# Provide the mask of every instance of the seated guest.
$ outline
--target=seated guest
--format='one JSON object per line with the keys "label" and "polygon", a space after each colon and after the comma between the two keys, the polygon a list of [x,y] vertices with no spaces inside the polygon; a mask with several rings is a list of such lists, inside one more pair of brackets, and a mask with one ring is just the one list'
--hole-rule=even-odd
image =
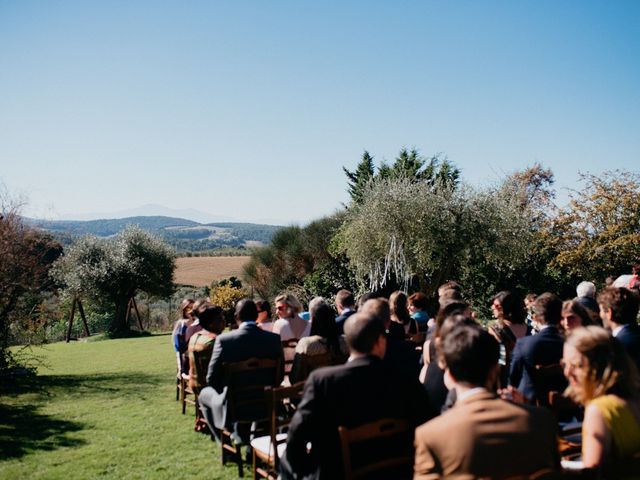
{"label": "seated guest", "polygon": [[451,331],[442,342],[442,354],[446,367],[446,373],[457,395],[456,405],[438,417],[417,428],[415,434],[415,452],[414,479],[463,478],[502,478],[521,475],[528,475],[543,469],[556,470],[559,465],[555,422],[550,412],[533,407],[515,404],[499,399],[491,389],[495,383],[499,370],[499,344],[491,335],[479,327],[461,325]]}
{"label": "seated guest", "polygon": [[[586,468],[614,466],[618,460],[632,457],[640,453],[640,399],[638,395],[639,384],[637,371],[622,345],[618,342],[605,330],[595,325],[574,330],[565,343],[563,356],[564,372],[569,382],[568,394],[574,401],[585,405],[584,419],[582,426],[582,462]],[[604,478],[615,478],[605,474]]]}
{"label": "seated guest", "polygon": [[533,308],[533,319],[538,331],[536,335],[518,339],[514,349],[509,376],[509,384],[523,394],[525,398],[532,402],[547,405],[549,391],[563,391],[566,387],[566,381],[558,371],[558,377],[543,377],[537,375],[536,366],[546,366],[559,364],[562,357],[564,339],[558,328],[561,319],[562,303],[561,299],[552,293],[546,292],[536,298]]}
{"label": "seated guest", "polygon": [[344,333],[344,323],[348,317],[355,313],[355,302],[353,294],[349,290],[341,289],[336,295],[335,300],[335,305],[339,315],[334,319],[338,326],[339,335]]}
{"label": "seated guest", "polygon": [[598,302],[600,310],[600,315],[605,327],[610,329],[614,337],[623,344],[634,362],[637,368],[640,369],[640,330],[637,324],[638,306],[638,297],[631,290],[624,288],[606,287],[598,296]]}
{"label": "seated guest", "polygon": [[[351,353],[349,361],[343,365],[322,368],[312,372],[306,382],[302,399],[289,427],[286,451],[281,463],[282,478],[312,478],[338,480],[344,477],[338,426],[350,428],[385,418],[399,418],[408,420],[413,427],[423,420],[422,405],[424,395],[416,381],[410,382],[386,368],[382,361],[385,354],[387,342],[382,321],[376,317],[361,312],[347,318],[344,328],[346,340]],[[398,442],[398,446],[404,450],[411,451],[410,438],[405,446]]]}
{"label": "seated guest", "polygon": [[325,303],[311,301],[310,306],[311,327],[310,336],[302,338],[297,344],[289,379],[292,384],[306,379],[311,370],[309,357],[330,354],[329,362],[325,365],[333,365],[345,362],[349,354],[347,345],[343,335],[339,335],[333,309]]}
{"label": "seated guest", "polygon": [[[303,308],[301,302],[293,295],[288,293],[280,295],[275,299],[276,311],[278,318],[273,326],[272,332],[279,335],[282,341],[293,339],[299,340],[309,335],[311,327],[311,323],[302,319],[299,315]],[[284,355],[287,362],[292,361],[295,353],[295,348],[285,348]]]}
{"label": "seated guest", "polygon": [[202,413],[211,431],[217,434],[218,430],[225,428],[233,430],[237,440],[246,444],[249,440],[247,431],[239,430],[234,418],[228,414],[228,404],[227,399],[228,389],[226,384],[224,365],[255,358],[280,360],[281,367],[275,376],[266,372],[264,380],[265,386],[276,386],[282,381],[284,364],[282,345],[278,335],[261,330],[256,324],[257,310],[254,302],[249,299],[242,299],[236,304],[235,319],[239,326],[237,329],[217,335],[208,369],[206,379],[207,386],[201,390],[199,400]]}
{"label": "seated guest", "polygon": [[206,385],[206,376],[208,367],[216,337],[224,330],[225,323],[222,309],[209,303],[202,303],[194,313],[203,328],[191,336],[188,348],[190,369],[189,374],[189,386],[195,393],[199,394],[200,390]]}
{"label": "seated guest", "polygon": [[418,377],[419,369],[419,353],[415,348],[414,344],[405,340],[404,335],[393,334],[391,327],[399,324],[395,322],[391,321],[391,316],[389,302],[383,298],[373,298],[364,303],[360,310],[365,314],[374,316],[382,321],[387,339],[387,346],[383,362],[390,370],[396,372],[396,374],[406,376],[408,381],[414,382]]}
{"label": "seated guest", "polygon": [[488,328],[489,333],[493,335],[499,343],[501,351],[500,362],[501,368],[500,383],[501,387],[507,385],[511,362],[512,353],[518,339],[522,338],[531,333],[531,331],[526,324],[526,316],[527,314],[523,300],[517,295],[509,291],[502,291],[495,295],[492,301],[492,312],[497,321]]}
{"label": "seated guest", "polygon": [[188,344],[185,338],[186,331],[193,321],[192,310],[195,300],[187,298],[182,301],[180,309],[181,318],[176,321],[172,333],[172,342],[176,354],[179,373],[181,370],[183,356],[187,351]]}
{"label": "seated guest", "polygon": [[390,294],[389,303],[391,314],[391,320],[403,326],[404,334],[406,336],[418,333],[418,329],[417,322],[411,316],[408,309],[408,297],[404,292],[396,291]]}
{"label": "seated guest", "polygon": [[272,314],[271,307],[268,301],[264,300],[259,300],[255,302],[257,307],[258,311],[257,323],[259,328],[266,331],[271,332],[273,328]]}
{"label": "seated guest", "polygon": [[587,281],[581,281],[576,288],[576,293],[577,295],[575,299],[580,305],[588,310],[592,316],[599,316],[599,307],[595,297],[596,297],[596,288],[593,282]]}
{"label": "seated guest", "polygon": [[443,339],[443,335],[446,331],[442,329],[446,319],[459,314],[470,317],[469,306],[466,302],[454,300],[450,300],[443,303],[443,305],[436,316],[436,324],[435,331],[432,337],[425,342],[423,349],[423,359],[424,365],[419,375],[419,378],[427,394],[427,403],[426,405],[429,418],[432,418],[440,414],[446,403],[449,392],[444,380],[444,367],[438,360],[437,351]]}
{"label": "seated guest", "polygon": [[[185,345],[188,346],[192,335],[201,330],[202,328],[197,317],[192,314],[192,320],[190,324],[185,331],[184,336]],[[189,356],[186,348],[182,356],[182,372],[184,375],[188,375],[190,370],[189,361]],[[208,301],[204,299],[198,299],[193,303],[191,307],[191,311],[194,312],[198,310],[201,305]]]}
{"label": "seated guest", "polygon": [[408,301],[408,308],[412,318],[416,321],[420,332],[426,332],[428,328],[429,316],[427,312],[428,302],[426,295],[420,292],[416,292],[409,296]]}
{"label": "seated guest", "polygon": [[592,318],[586,308],[579,302],[575,299],[563,302],[562,308],[561,325],[566,335],[568,335],[576,328],[592,325],[593,323]]}

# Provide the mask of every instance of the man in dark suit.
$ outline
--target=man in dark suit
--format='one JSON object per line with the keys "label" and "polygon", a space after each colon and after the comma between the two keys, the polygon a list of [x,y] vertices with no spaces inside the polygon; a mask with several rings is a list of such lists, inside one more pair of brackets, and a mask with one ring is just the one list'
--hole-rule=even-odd
{"label": "man in dark suit", "polygon": [[349,290],[341,289],[336,295],[335,302],[338,315],[336,318],[336,323],[338,326],[339,334],[344,334],[344,324],[347,318],[355,313],[355,300],[353,294]]}
{"label": "man in dark suit", "polygon": [[598,302],[600,310],[600,315],[603,321],[604,326],[611,329],[613,335],[618,341],[622,343],[638,368],[640,369],[640,330],[637,324],[637,318],[639,306],[637,295],[632,291],[626,288],[621,288],[607,287],[598,295]]}
{"label": "man in dark suit", "polygon": [[240,327],[235,330],[221,334],[216,338],[211,359],[208,368],[206,380],[207,387],[203,388],[199,396],[200,408],[212,432],[216,433],[216,429],[226,428],[234,430],[236,441],[246,444],[248,432],[238,431],[233,419],[227,415],[227,387],[224,383],[224,376],[223,365],[255,358],[280,360],[280,372],[258,372],[252,377],[245,380],[252,383],[261,382],[266,386],[276,386],[282,381],[284,364],[283,351],[279,335],[264,331],[256,325],[257,308],[254,302],[248,299],[239,300],[236,306],[235,318]]}
{"label": "man in dark suit", "polygon": [[488,388],[496,382],[499,370],[499,344],[490,334],[478,326],[460,325],[447,334],[442,343],[442,351],[446,365],[446,373],[457,393],[457,401],[454,407],[416,429],[415,436],[415,447],[414,480],[449,478],[501,478],[532,474],[543,469],[554,471],[559,468],[556,434],[556,425],[551,413],[543,409],[513,403],[500,399]]}
{"label": "man in dark suit", "polygon": [[558,369],[558,374],[554,376],[544,376],[536,370],[536,366],[546,366],[558,364],[562,358],[564,339],[557,327],[561,319],[562,300],[554,294],[547,292],[537,297],[533,305],[533,319],[538,331],[537,335],[524,337],[517,340],[512,356],[509,378],[509,384],[521,392],[525,398],[533,402],[537,402],[544,405],[548,404],[548,395],[550,391],[564,391],[567,385],[565,378]]}
{"label": "man in dark suit", "polygon": [[[343,467],[338,429],[340,425],[350,428],[385,418],[400,418],[408,420],[412,427],[422,422],[424,417],[424,394],[416,378],[411,382],[389,370],[382,362],[385,353],[387,342],[382,321],[377,317],[363,313],[358,313],[349,317],[345,324],[345,336],[351,352],[350,360],[344,365],[323,368],[313,371],[306,382],[303,397],[291,422],[288,435],[286,453],[282,458],[281,471],[283,478],[301,478],[307,474],[320,479],[343,479]],[[393,446],[411,453],[411,438],[398,441]],[[367,459],[375,458],[375,452],[367,451]]]}

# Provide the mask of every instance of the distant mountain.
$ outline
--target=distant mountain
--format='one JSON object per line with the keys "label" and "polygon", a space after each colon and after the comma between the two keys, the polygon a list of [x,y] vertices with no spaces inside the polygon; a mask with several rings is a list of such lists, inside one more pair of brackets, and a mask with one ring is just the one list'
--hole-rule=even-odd
{"label": "distant mountain", "polygon": [[216,215],[204,212],[194,209],[174,209],[156,204],[149,204],[138,207],[114,212],[91,213],[79,214],[66,214],[61,216],[67,219],[85,221],[99,219],[123,219],[131,217],[155,217],[157,216],[175,218],[186,219],[200,223],[227,222],[237,222],[238,220],[228,216]]}
{"label": "distant mountain", "polygon": [[93,220],[84,221],[78,220],[52,220],[24,219],[34,226],[43,230],[50,232],[65,245],[72,244],[76,238],[86,235],[93,235],[101,237],[107,237],[117,234],[129,225],[136,225],[143,229],[161,237],[180,252],[190,251],[195,252],[225,248],[244,249],[264,245],[269,243],[274,233],[282,227],[278,226],[259,224],[226,222],[202,224],[188,219],[162,216],[137,216],[125,218]]}

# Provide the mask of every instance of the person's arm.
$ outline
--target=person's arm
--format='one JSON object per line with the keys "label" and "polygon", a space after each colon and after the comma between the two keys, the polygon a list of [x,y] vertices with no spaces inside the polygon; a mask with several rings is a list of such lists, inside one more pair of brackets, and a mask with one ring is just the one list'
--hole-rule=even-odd
{"label": "person's arm", "polygon": [[215,342],[212,355],[209,364],[207,372],[206,381],[207,385],[212,387],[218,391],[221,389],[222,377],[221,379],[222,371],[222,348],[219,336]]}
{"label": "person's arm", "polygon": [[512,356],[509,374],[509,384],[515,388],[519,386],[522,377],[524,366],[524,356],[522,350],[522,343],[517,340],[515,347],[513,351]]}
{"label": "person's arm", "polygon": [[438,479],[442,478],[442,473],[438,468],[438,463],[435,458],[426,441],[424,433],[420,429],[416,429],[414,445],[415,446],[414,469],[413,480],[425,480]]}
{"label": "person's arm", "polygon": [[313,457],[314,452],[313,447],[310,453],[307,449],[307,444],[313,441],[313,434],[319,430],[316,424],[318,416],[318,408],[322,408],[322,402],[317,399],[315,386],[314,377],[310,376],[305,383],[303,396],[297,410],[290,423],[287,439],[287,445],[285,453],[287,461],[293,472],[296,472],[301,478],[302,474],[314,471],[317,467],[317,459]]}
{"label": "person's arm", "polygon": [[596,405],[591,404],[586,407],[582,427],[582,460],[585,467],[589,468],[598,467],[602,465],[603,460],[610,450],[611,442],[611,433],[601,412]]}

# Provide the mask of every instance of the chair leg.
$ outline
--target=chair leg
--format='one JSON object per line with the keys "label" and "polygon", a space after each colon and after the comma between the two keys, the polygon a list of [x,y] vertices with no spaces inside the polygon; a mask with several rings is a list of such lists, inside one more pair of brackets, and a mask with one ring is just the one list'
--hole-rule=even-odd
{"label": "chair leg", "polygon": [[181,401],[182,414],[184,415],[186,412],[186,388],[185,381],[186,380],[182,379],[180,381]]}
{"label": "chair leg", "polygon": [[243,464],[242,453],[242,449],[240,445],[235,445],[236,451],[236,460],[238,467],[238,474],[239,478],[243,478]]}

